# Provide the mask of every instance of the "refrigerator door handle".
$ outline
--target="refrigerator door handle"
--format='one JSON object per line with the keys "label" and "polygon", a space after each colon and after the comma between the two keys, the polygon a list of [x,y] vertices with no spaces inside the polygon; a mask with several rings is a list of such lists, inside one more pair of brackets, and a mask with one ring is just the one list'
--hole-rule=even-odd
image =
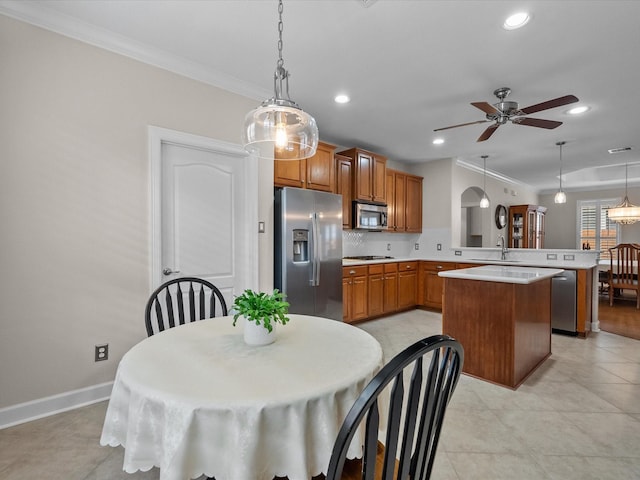
{"label": "refrigerator door handle", "polygon": [[313,257],[311,261],[312,265],[312,277],[310,281],[310,286],[319,286],[320,272],[319,249],[319,245],[320,241],[319,232],[318,217],[316,212],[311,214],[312,226],[312,249]]}

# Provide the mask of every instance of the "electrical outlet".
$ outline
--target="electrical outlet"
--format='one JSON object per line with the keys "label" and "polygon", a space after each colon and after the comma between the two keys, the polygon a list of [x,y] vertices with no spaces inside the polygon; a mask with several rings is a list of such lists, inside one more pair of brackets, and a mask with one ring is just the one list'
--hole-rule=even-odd
{"label": "electrical outlet", "polygon": [[439,242],[437,245],[437,251],[441,251],[442,250],[442,246]]}
{"label": "electrical outlet", "polygon": [[391,251],[391,245],[389,242],[387,245],[387,251]]}
{"label": "electrical outlet", "polygon": [[415,243],[414,246],[415,250],[419,250],[419,243]]}
{"label": "electrical outlet", "polygon": [[572,254],[566,254],[562,256],[565,261],[573,261],[575,260],[575,256]]}
{"label": "electrical outlet", "polygon": [[108,360],[109,352],[109,348],[108,344],[101,344],[99,345],[95,345],[95,362]]}

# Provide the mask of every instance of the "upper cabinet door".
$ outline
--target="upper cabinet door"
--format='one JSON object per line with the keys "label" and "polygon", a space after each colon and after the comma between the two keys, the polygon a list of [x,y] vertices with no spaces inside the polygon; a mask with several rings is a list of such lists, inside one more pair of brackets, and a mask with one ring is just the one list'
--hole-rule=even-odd
{"label": "upper cabinet door", "polygon": [[386,203],[387,199],[386,192],[386,166],[387,158],[378,155],[374,155],[373,160],[373,169],[371,173],[372,191],[372,200],[375,202]]}
{"label": "upper cabinet door", "polygon": [[423,196],[422,192],[423,182],[423,178],[418,176],[408,175],[406,176],[405,217],[405,229],[407,232],[418,233],[422,233],[422,210]]}
{"label": "upper cabinet door", "polygon": [[342,155],[337,154],[335,155],[336,163],[336,189],[335,193],[342,195],[343,224],[343,228],[347,229],[351,229],[352,201],[352,162],[350,158]]}
{"label": "upper cabinet door", "polygon": [[362,152],[358,152],[356,158],[354,183],[355,191],[355,200],[371,201],[373,198],[372,178],[373,170],[373,156],[370,154]]}
{"label": "upper cabinet door", "polygon": [[340,154],[351,158],[353,163],[353,200],[381,203],[386,203],[386,158],[358,148],[354,148],[340,152]]}
{"label": "upper cabinet door", "polygon": [[306,159],[306,188],[335,193],[335,167],[334,158],[335,146],[319,142],[315,155]]}
{"label": "upper cabinet door", "polygon": [[274,162],[274,186],[287,186],[332,192],[335,192],[335,169],[334,158],[335,146],[321,142],[319,142],[315,156],[300,160],[279,160],[276,155]]}

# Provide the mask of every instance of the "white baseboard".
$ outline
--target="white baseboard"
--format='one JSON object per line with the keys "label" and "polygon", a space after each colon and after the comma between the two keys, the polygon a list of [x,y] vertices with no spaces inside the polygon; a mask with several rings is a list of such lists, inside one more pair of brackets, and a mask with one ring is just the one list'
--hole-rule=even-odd
{"label": "white baseboard", "polygon": [[0,409],[0,429],[2,429],[23,423],[95,403],[109,399],[114,382],[104,383],[60,394],[31,401]]}

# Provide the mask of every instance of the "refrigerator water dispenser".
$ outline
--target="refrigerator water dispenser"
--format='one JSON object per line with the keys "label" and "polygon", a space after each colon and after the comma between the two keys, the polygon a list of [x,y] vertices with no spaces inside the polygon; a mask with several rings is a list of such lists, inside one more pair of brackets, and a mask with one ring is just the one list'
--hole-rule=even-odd
{"label": "refrigerator water dispenser", "polygon": [[309,260],[308,248],[309,244],[308,240],[309,236],[309,231],[304,229],[293,229],[293,263],[301,263],[308,262]]}

